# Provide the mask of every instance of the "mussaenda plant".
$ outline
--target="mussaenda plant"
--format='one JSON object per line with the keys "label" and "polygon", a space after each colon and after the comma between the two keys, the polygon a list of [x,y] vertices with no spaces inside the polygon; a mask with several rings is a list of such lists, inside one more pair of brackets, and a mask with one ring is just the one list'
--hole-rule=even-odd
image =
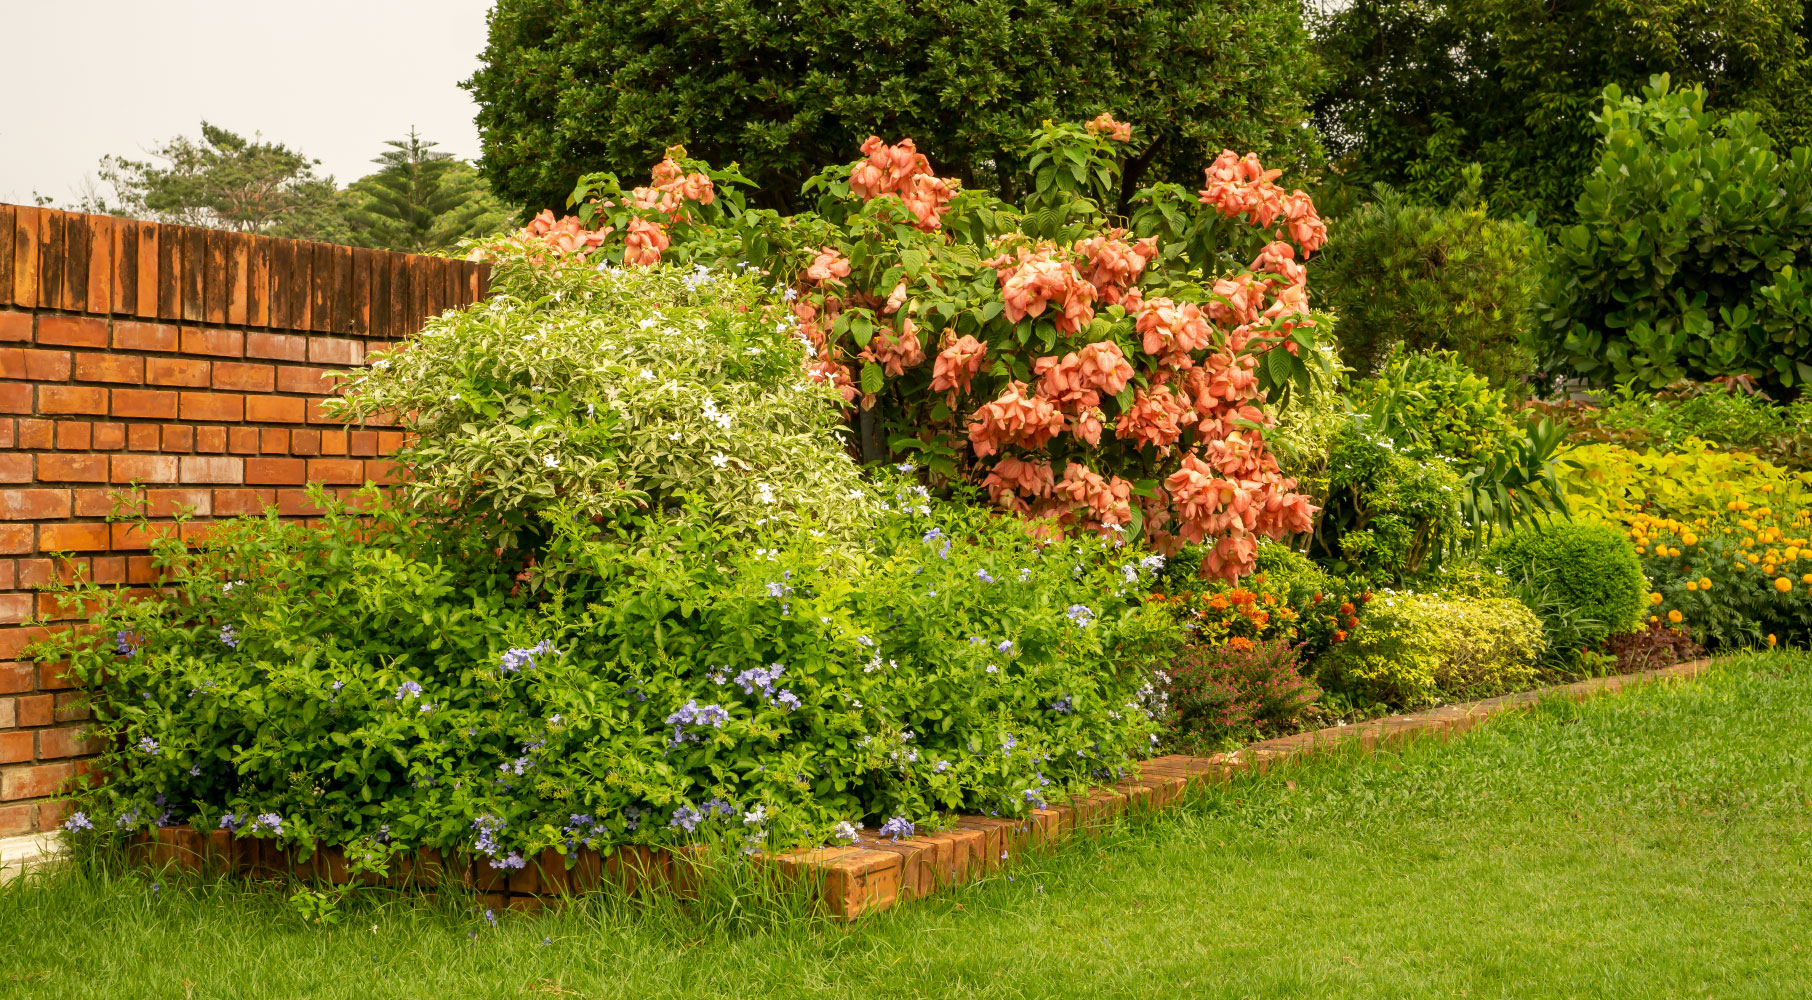
{"label": "mussaenda plant", "polygon": [[744,183],[734,170],[716,171],[674,147],[655,169],[651,185],[628,190],[611,174],[588,175],[573,192],[574,217],[542,219],[515,237],[477,252],[506,257],[571,255],[614,264],[660,261],[760,269],[787,302],[813,377],[835,388],[849,408],[865,461],[916,458],[942,479],[980,484],[998,507],[1036,520],[1049,533],[1124,534],[1168,555],[1190,542],[1204,544],[1201,572],[1231,580],[1251,571],[1258,539],[1309,531],[1314,508],[1265,447],[1266,400],[1279,405],[1329,371],[1328,351],[1314,336],[1328,321],[1310,310],[1306,262],[1326,241],[1326,228],[1306,193],[1285,191],[1254,156],[1225,152],[1206,168],[1202,190],[1161,183],[1136,193],[1130,218],[1113,216],[1123,164],[1140,152],[1135,129],[1104,114],[1083,126],[1048,123],[1032,137],[1025,168],[1033,183],[1019,206],[940,176],[911,140],[864,142],[861,160],[825,169],[804,186],[814,209],[789,216],[746,208],[730,193]]}

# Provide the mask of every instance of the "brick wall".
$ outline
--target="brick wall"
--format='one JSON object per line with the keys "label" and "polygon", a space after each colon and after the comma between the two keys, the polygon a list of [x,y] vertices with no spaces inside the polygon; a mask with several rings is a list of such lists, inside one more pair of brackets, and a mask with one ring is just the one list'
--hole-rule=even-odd
{"label": "brick wall", "polygon": [[146,534],[129,525],[107,523],[115,495],[138,486],[150,517],[162,519],[185,507],[195,515],[184,532],[203,532],[209,520],[277,508],[286,515],[306,517],[305,483],[318,482],[349,489],[388,479],[385,455],[400,443],[400,433],[384,427],[348,428],[326,419],[318,404],[334,390],[325,373],[353,366],[418,329],[424,318],[477,300],[486,292],[486,267],[464,262],[0,204],[0,838],[52,830],[64,819],[57,789],[82,766],[81,711],[55,665],[22,660],[21,649],[50,626],[21,624],[55,614],[54,602],[36,589],[55,574],[84,573],[101,583],[140,584],[152,581]]}

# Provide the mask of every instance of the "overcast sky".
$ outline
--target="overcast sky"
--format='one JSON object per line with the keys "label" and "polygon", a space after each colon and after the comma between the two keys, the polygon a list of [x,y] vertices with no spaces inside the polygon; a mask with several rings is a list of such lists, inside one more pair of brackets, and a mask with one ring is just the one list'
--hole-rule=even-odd
{"label": "overcast sky", "polygon": [[28,203],[34,190],[65,204],[75,201],[104,153],[141,157],[149,147],[179,134],[198,136],[200,120],[284,143],[318,160],[342,185],[374,169],[368,162],[413,125],[447,151],[471,160],[479,152],[473,102],[457,84],[474,70],[485,39],[485,0],[0,0],[0,39],[4,39],[0,93],[0,202]]}

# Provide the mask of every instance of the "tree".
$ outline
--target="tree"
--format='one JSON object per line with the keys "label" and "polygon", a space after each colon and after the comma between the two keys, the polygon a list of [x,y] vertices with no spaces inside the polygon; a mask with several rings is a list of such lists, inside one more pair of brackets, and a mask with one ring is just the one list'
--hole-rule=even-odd
{"label": "tree", "polygon": [[1702,85],[1713,108],[1754,111],[1777,138],[1794,143],[1812,138],[1812,109],[1802,0],[1353,0],[1314,18],[1317,46],[1327,68],[1327,87],[1314,103],[1314,118],[1339,175],[1364,190],[1377,181],[1392,183],[1416,199],[1445,203],[1463,184],[1460,171],[1469,162],[1483,166],[1485,198],[1504,216],[1535,212],[1542,222],[1563,222],[1592,166],[1597,135],[1591,117],[1607,84],[1633,89],[1654,73],[1670,73],[1682,83]]}
{"label": "tree", "polygon": [[1025,138],[1044,120],[1107,112],[1138,123],[1154,141],[1122,176],[1121,205],[1141,186],[1164,180],[1200,186],[1202,165],[1228,147],[1299,167],[1317,154],[1302,97],[1312,84],[1314,64],[1296,0],[901,0],[881,4],[863,0],[729,0],[705,6],[673,0],[500,0],[491,15],[489,40],[480,70],[465,84],[480,104],[481,171],[499,194],[530,209],[562,208],[579,175],[592,170],[640,176],[673,144],[718,164],[739,163],[760,188],[752,200],[762,207],[797,209],[801,184],[824,163],[845,161],[870,133],[892,141],[911,135],[941,173],[1017,200],[1028,188],[1020,172]]}
{"label": "tree", "polygon": [[320,162],[281,144],[264,141],[261,134],[248,138],[202,121],[200,141],[181,135],[151,150],[152,160],[142,161],[109,155],[101,159],[100,181],[113,189],[115,200],[110,203],[102,193],[89,194],[79,206],[86,211],[117,214],[166,222],[294,238],[334,241],[344,239],[346,230],[333,177],[318,177],[313,170]]}
{"label": "tree", "polygon": [[404,252],[429,252],[453,248],[461,238],[497,234],[509,228],[514,210],[492,194],[474,167],[434,148],[438,143],[424,141],[412,127],[407,139],[386,142],[392,148],[374,160],[382,169],[355,182],[345,192],[354,244]]}

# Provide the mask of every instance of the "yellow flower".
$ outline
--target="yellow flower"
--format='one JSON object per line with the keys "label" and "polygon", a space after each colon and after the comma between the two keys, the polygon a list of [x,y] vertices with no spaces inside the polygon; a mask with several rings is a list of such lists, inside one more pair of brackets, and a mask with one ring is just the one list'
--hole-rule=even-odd
{"label": "yellow flower", "polygon": [[1768,646],[1772,648],[1777,644],[1777,638],[1775,634],[1771,633],[1766,636]]}
{"label": "yellow flower", "polygon": [[1779,577],[1774,582],[1774,586],[1777,591],[1781,593],[1788,593],[1793,587],[1792,581],[1785,577]]}
{"label": "yellow flower", "polygon": [[1698,582],[1699,589],[1703,591],[1711,589],[1712,583],[1708,577],[1702,577]]}
{"label": "yellow flower", "polygon": [[1668,611],[1667,617],[1670,622],[1677,624],[1683,620],[1683,616],[1678,609]]}
{"label": "yellow flower", "polygon": [[[1663,600],[1663,596],[1657,592],[1650,592],[1649,599],[1651,605],[1659,605]],[[1812,574],[1808,574],[1807,582],[1812,584]]]}
{"label": "yellow flower", "polygon": [[1652,623],[1659,623],[1659,618],[1654,615],[1649,616],[1649,621]]}
{"label": "yellow flower", "polygon": [[1784,556],[1787,561],[1794,561],[1798,559],[1801,550],[1794,546],[1789,546],[1785,551]]}
{"label": "yellow flower", "polygon": [[1809,573],[1802,575],[1801,581],[1808,585],[1812,585],[1812,573]]}
{"label": "yellow flower", "polygon": [[1698,540],[1697,536],[1691,533],[1687,533],[1682,538],[1683,545],[1692,546],[1696,544]]}
{"label": "yellow flower", "polygon": [[1686,582],[1685,587],[1689,592],[1698,590],[1698,585],[1696,581],[1690,580]]}
{"label": "yellow flower", "polygon": [[1750,553],[1745,557],[1750,564],[1755,564],[1760,562],[1760,556],[1754,553]]}

